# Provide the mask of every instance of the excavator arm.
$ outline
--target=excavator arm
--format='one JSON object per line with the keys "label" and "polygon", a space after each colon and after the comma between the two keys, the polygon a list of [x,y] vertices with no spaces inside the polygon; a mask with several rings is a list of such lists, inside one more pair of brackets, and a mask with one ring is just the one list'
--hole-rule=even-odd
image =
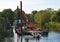
{"label": "excavator arm", "polygon": [[21,8],[20,10],[17,6],[18,13],[19,19],[20,17],[22,21],[22,17],[20,16],[23,16],[25,18],[26,22],[25,27],[30,28],[35,28],[35,24],[30,24],[27,14],[22,10],[22,1],[20,4]]}
{"label": "excavator arm", "polygon": [[30,28],[35,28],[35,24],[30,23],[32,24],[30,24],[27,14],[23,11],[22,12],[22,14],[20,9],[19,13],[20,12],[24,17],[26,21],[25,27]]}

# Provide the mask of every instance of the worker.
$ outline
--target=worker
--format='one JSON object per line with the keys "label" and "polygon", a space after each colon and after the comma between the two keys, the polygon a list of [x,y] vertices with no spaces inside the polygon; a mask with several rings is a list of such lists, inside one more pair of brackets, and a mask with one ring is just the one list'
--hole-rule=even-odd
{"label": "worker", "polygon": [[38,31],[35,32],[36,36],[36,38],[38,41],[41,36]]}
{"label": "worker", "polygon": [[37,31],[35,32],[36,36],[38,36],[38,32]]}

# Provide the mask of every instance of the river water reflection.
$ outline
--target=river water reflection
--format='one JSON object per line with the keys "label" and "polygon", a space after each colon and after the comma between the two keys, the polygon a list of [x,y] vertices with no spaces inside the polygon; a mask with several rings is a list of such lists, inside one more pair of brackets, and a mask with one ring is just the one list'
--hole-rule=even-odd
{"label": "river water reflection", "polygon": [[[54,32],[49,32],[49,33],[48,37],[41,37],[38,42],[60,42],[60,33]],[[21,40],[20,41],[21,37],[17,40],[17,34],[15,34],[14,37],[6,38],[5,37],[5,42],[18,42],[16,41],[20,42]],[[28,37],[29,38],[33,36],[23,36],[23,42],[25,42],[25,38]],[[29,42],[36,42],[36,39],[31,39],[33,40],[29,40]]]}

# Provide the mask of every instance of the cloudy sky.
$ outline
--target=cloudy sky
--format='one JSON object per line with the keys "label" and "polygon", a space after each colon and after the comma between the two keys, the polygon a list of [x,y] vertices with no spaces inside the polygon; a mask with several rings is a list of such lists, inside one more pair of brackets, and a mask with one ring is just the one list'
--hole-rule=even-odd
{"label": "cloudy sky", "polygon": [[43,10],[47,8],[52,8],[56,10],[60,8],[60,0],[0,0],[0,11],[2,11],[4,9],[10,8],[14,11],[17,7],[17,5],[20,6],[20,1],[22,1],[23,7],[22,7],[25,12],[27,13],[31,13],[31,11],[35,10],[39,10],[37,11],[42,10]]}

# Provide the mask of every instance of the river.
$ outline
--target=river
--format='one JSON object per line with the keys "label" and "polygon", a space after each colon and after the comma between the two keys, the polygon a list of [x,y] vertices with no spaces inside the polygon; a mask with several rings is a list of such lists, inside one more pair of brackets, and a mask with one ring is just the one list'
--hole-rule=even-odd
{"label": "river", "polygon": [[[41,37],[38,41],[35,39],[29,39],[29,42],[60,42],[60,33],[56,32],[49,32],[48,37],[42,37],[41,35]],[[13,30],[14,34],[14,37],[6,38],[5,37],[5,42],[18,42],[16,41],[21,42],[20,38],[21,40],[21,37],[17,37],[17,35]],[[30,36],[26,35],[28,36],[23,36],[23,40],[21,41],[26,42],[26,40],[24,39],[28,38],[32,38],[32,36]]]}

